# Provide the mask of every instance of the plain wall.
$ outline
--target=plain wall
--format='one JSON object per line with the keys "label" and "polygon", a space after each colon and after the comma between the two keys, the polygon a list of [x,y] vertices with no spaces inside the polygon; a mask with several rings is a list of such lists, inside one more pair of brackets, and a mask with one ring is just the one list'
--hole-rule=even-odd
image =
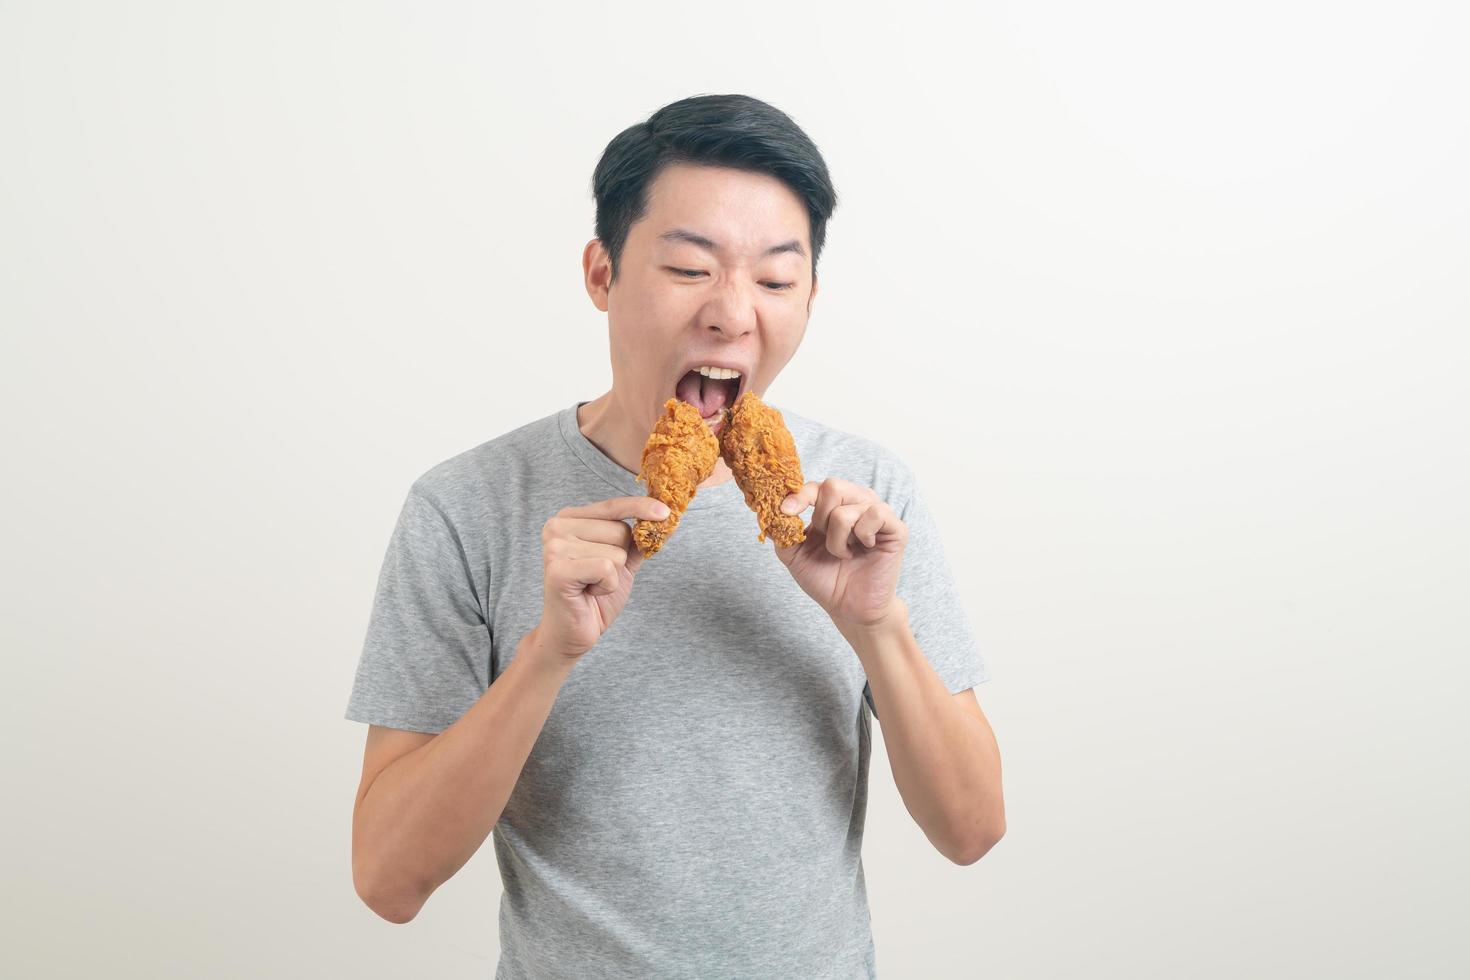
{"label": "plain wall", "polygon": [[33,977],[491,977],[500,879],[488,845],[404,927],[381,921],[353,894],[349,823],[366,727],[342,719],[388,534],[409,483],[432,464],[607,387],[606,323],[583,292],[579,254],[592,233],[591,171],[607,141],[663,104],[696,93],[746,92],[787,110],[824,150],[840,195],[807,339],[770,399],[899,451],[929,493],[994,679],[976,692],[1002,747],[1009,833],[978,865],[952,866],[930,846],[898,798],[881,740],[874,748],[864,861],[883,978],[1440,977],[1465,974],[1466,743],[1470,266],[1467,14],[1457,3],[994,4],[980,12],[915,4],[591,5],[29,2],[0,5],[0,425],[3,429],[4,877],[0,974]]}

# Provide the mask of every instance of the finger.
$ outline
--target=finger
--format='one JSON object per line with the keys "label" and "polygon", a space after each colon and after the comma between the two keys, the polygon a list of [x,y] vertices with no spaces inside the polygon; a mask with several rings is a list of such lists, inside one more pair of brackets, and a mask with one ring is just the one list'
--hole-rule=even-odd
{"label": "finger", "polygon": [[556,517],[613,520],[639,519],[657,521],[665,518],[670,514],[666,504],[650,496],[626,496],[599,501],[580,506],[565,508]]}
{"label": "finger", "polygon": [[630,543],[626,550],[627,557],[624,567],[631,573],[635,573],[645,560],[645,557],[640,549],[634,544]]}
{"label": "finger", "polygon": [[870,506],[862,515],[854,526],[852,531],[853,537],[865,547],[870,548],[875,547],[877,534],[886,522],[885,506]]}
{"label": "finger", "polygon": [[845,480],[830,477],[820,483],[811,521],[811,526],[821,532],[825,530],[830,515],[835,508],[848,504],[873,501],[877,499],[875,494],[869,489]]}
{"label": "finger", "polygon": [[796,492],[788,495],[783,501],[781,511],[786,514],[793,515],[800,513],[813,505],[817,498],[820,484],[814,481],[805,484]]}
{"label": "finger", "polygon": [[826,545],[829,552],[840,558],[851,558],[852,552],[849,543],[849,538],[855,525],[859,519],[871,505],[867,503],[853,503],[838,506],[832,510],[826,525]]}
{"label": "finger", "polygon": [[[628,560],[628,550],[619,546],[597,542],[591,542],[575,538],[554,538],[542,549],[546,561],[566,559],[595,558],[606,558],[621,566],[625,566]],[[617,522],[622,528],[628,526]]]}
{"label": "finger", "polygon": [[626,547],[632,546],[632,529],[624,520],[569,517],[553,517],[546,524],[543,544],[554,538],[572,539]]}
{"label": "finger", "polygon": [[598,557],[559,559],[548,565],[548,579],[565,595],[573,598],[585,591],[593,595],[607,595],[617,590],[619,583],[619,566],[610,559]]}

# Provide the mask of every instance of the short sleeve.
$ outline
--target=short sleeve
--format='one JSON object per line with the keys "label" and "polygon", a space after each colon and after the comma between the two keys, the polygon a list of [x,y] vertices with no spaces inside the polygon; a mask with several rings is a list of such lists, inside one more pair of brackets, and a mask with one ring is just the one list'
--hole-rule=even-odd
{"label": "short sleeve", "polygon": [[490,681],[491,637],[459,534],[433,495],[416,482],[409,492],[393,529],[379,576],[367,632],[345,716],[347,720],[436,734],[451,725],[483,695]]}
{"label": "short sleeve", "polygon": [[[975,633],[965,611],[935,522],[926,500],[913,477],[905,468],[909,491],[908,500],[897,506],[900,519],[904,521],[909,533],[896,591],[908,608],[910,628],[928,660],[951,693],[955,694],[990,680],[990,672],[980,653]],[[865,684],[863,695],[876,719],[877,715],[870,685]]]}

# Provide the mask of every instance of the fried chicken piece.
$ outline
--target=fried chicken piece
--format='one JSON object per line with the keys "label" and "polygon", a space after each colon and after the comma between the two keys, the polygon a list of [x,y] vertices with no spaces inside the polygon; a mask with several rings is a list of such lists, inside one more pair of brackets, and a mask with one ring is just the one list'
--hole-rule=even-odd
{"label": "fried chicken piece", "polygon": [[757,515],[760,532],[758,539],[763,542],[768,533],[778,547],[789,547],[805,540],[805,529],[801,516],[783,514],[779,509],[786,496],[800,490],[804,482],[795,443],[779,411],[767,405],[751,390],[741,395],[725,416],[719,435],[720,451],[744,495],[747,504]]}
{"label": "fried chicken piece", "polygon": [[718,441],[693,404],[671,397],[664,403],[664,409],[644,447],[638,479],[647,483],[649,495],[665,503],[670,509],[670,516],[660,521],[636,520],[633,529],[634,541],[645,557],[650,557],[658,551],[673,532],[699,485],[712,474],[719,455]]}

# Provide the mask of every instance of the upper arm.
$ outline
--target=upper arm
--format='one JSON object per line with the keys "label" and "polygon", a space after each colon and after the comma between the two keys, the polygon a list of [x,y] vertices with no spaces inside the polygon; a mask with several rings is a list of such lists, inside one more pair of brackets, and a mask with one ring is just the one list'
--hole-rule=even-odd
{"label": "upper arm", "polygon": [[485,567],[486,557],[465,545],[477,537],[474,526],[457,524],[419,480],[409,491],[386,549],[345,718],[381,727],[416,732],[440,732],[449,727],[485,693],[492,679],[492,636],[481,596],[481,583],[474,570]]}
{"label": "upper arm", "polygon": [[[371,887],[367,867],[369,856],[361,847],[365,838],[360,820],[364,801],[375,781],[393,762],[422,748],[437,736],[430,734],[375,725],[370,725],[367,736],[362,776],[353,809],[352,826],[352,871],[354,886],[359,896],[376,911],[382,908],[370,892]],[[395,922],[408,920],[394,918],[380,911],[379,914]]]}
{"label": "upper arm", "polygon": [[354,808],[354,813],[361,804],[372,784],[387,767],[400,758],[421,748],[437,736],[433,734],[390,728],[374,724],[369,726],[364,753],[362,776]]}
{"label": "upper arm", "polygon": [[[998,754],[998,748],[995,744],[995,737],[990,725],[979,705],[973,687],[952,694],[953,700],[961,706],[966,713],[977,719],[988,736],[994,749]],[[999,804],[1000,810],[1000,834],[1004,835],[1004,804],[1002,800]],[[997,782],[997,795],[1001,792]],[[998,795],[997,800],[1003,799]]]}
{"label": "upper arm", "polygon": [[953,700],[958,703],[970,714],[978,719],[985,721],[984,716],[974,692],[974,688],[968,688],[952,695]]}

